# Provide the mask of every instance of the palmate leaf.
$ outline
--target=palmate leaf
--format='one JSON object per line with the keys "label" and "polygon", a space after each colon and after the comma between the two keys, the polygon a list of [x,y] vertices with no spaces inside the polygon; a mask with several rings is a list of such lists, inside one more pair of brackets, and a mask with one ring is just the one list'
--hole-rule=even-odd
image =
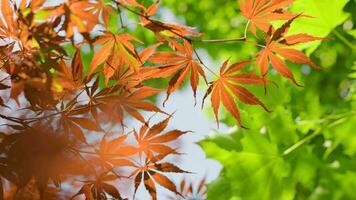
{"label": "palmate leaf", "polygon": [[127,114],[138,120],[143,123],[145,123],[145,120],[141,113],[137,110],[141,110],[153,112],[166,113],[160,109],[153,103],[147,100],[147,98],[157,94],[162,90],[146,86],[138,86],[130,90],[124,87],[128,85],[117,85],[110,87],[105,88],[102,90],[98,90],[98,78],[90,88],[86,88],[86,92],[89,98],[88,108],[95,119],[98,119],[98,111],[101,111],[105,119],[111,122],[116,123],[120,123],[122,127],[125,127],[124,118]]}
{"label": "palmate leaf", "polygon": [[211,102],[215,116],[218,127],[219,125],[219,116],[218,118],[220,103],[222,103],[226,109],[230,112],[237,121],[241,127],[245,127],[242,124],[240,114],[234,99],[235,96],[242,102],[246,104],[255,105],[259,105],[267,111],[269,111],[265,105],[253,94],[249,90],[239,85],[243,84],[254,85],[262,85],[266,83],[266,81],[254,74],[244,73],[237,73],[244,67],[252,61],[244,61],[233,64],[228,67],[228,60],[223,63],[220,69],[220,75],[218,79],[211,84],[206,93],[203,99],[203,104],[208,95],[211,95]]}
{"label": "palmate leaf", "polygon": [[130,42],[133,41],[140,43],[143,43],[129,34],[123,34],[119,35],[108,32],[105,32],[105,34],[99,37],[94,44],[103,45],[95,54],[92,60],[90,65],[89,74],[91,74],[100,66],[98,65],[104,64],[104,68],[103,71],[106,82],[113,76],[115,71],[124,71],[125,67],[129,68],[134,71],[137,71],[138,69],[144,63],[141,63],[139,55],[136,51],[135,46]]}
{"label": "palmate leaf", "polygon": [[184,197],[180,198],[175,195],[169,196],[168,197],[169,200],[188,199],[193,199],[202,200],[207,198],[206,178],[204,178],[198,182],[196,181],[192,181],[188,182],[186,179],[182,179],[180,183],[179,189],[179,193]]}
{"label": "palmate leaf", "polygon": [[[208,156],[221,162],[225,166],[224,175],[229,180],[224,180],[224,184],[228,184],[224,188],[232,192],[229,197],[248,199],[256,199],[256,198],[264,200],[273,199],[279,200],[286,199],[290,199],[288,193],[294,191],[288,186],[294,183],[288,183],[284,180],[289,174],[289,166],[279,154],[278,150],[276,145],[267,141],[260,133],[246,133],[241,141],[242,145],[242,151],[229,151],[210,142],[202,142],[201,144]],[[213,199],[219,196],[219,192],[209,188],[208,193],[208,199]],[[224,189],[214,184],[210,187],[219,187],[218,191]],[[285,188],[282,190],[279,188]]]}
{"label": "palmate leaf", "polygon": [[201,76],[206,82],[207,82],[204,70],[202,68],[201,64],[197,60],[193,58],[193,48],[189,41],[184,40],[184,45],[172,40],[168,40],[170,45],[177,53],[163,52],[158,52],[152,55],[148,60],[154,63],[162,65],[163,66],[148,68],[148,70],[152,71],[150,78],[165,78],[170,76],[174,74],[173,78],[170,80],[169,85],[167,91],[167,95],[164,104],[168,100],[169,96],[181,86],[190,72],[190,82],[195,98],[198,83]]}
{"label": "palmate leaf", "polygon": [[114,186],[110,184],[109,184],[105,182],[112,181],[113,181],[119,178],[115,175],[111,175],[107,173],[103,173],[94,181],[84,181],[86,182],[77,193],[70,199],[73,199],[78,196],[84,195],[86,200],[92,200],[105,198],[106,200],[106,195],[108,195],[118,200],[123,200],[118,189]]}
{"label": "palmate leaf", "polygon": [[203,34],[195,32],[193,27],[188,27],[183,25],[172,23],[168,23],[156,20],[151,19],[150,16],[151,17],[157,12],[160,2],[160,0],[155,1],[154,3],[147,8],[143,5],[134,0],[120,0],[119,2],[123,5],[127,6],[127,5],[136,7],[140,9],[141,10],[140,17],[141,21],[140,24],[144,27],[154,32],[156,36],[159,40],[165,41],[164,35],[173,38],[180,38],[182,39],[187,37],[188,36],[198,37],[202,35]]}
{"label": "palmate leaf", "polygon": [[1,11],[4,21],[6,24],[3,23],[3,20],[0,20],[0,36],[2,37],[6,37],[11,35],[11,33],[15,27],[15,23],[16,24],[14,20],[15,18],[15,14],[13,8],[14,3],[9,0],[2,0],[1,3]]}
{"label": "palmate leaf", "polygon": [[314,68],[319,69],[319,67],[306,55],[301,51],[291,48],[292,46],[304,43],[321,40],[324,40],[328,38],[324,38],[316,37],[306,34],[287,35],[291,24],[301,15],[297,15],[285,23],[279,28],[276,30],[274,32],[271,26],[265,37],[266,45],[261,51],[257,53],[256,63],[259,68],[264,79],[268,73],[269,65],[269,61],[273,69],[274,69],[281,75],[286,78],[290,80],[297,85],[299,85],[294,77],[292,72],[285,63],[279,56],[283,57],[286,60],[299,64],[307,64]]}
{"label": "palmate leaf", "polygon": [[256,36],[256,29],[259,29],[265,32],[267,32],[271,25],[271,22],[277,20],[286,20],[291,19],[294,15],[283,9],[294,2],[296,0],[239,0],[240,8],[242,15],[249,19],[251,26],[252,31]]}
{"label": "palmate leaf", "polygon": [[157,184],[180,196],[182,196],[178,191],[175,184],[167,177],[163,173],[188,173],[175,165],[167,162],[160,161],[168,155],[166,154],[160,154],[151,158],[147,158],[143,166],[137,166],[137,169],[132,173],[130,177],[134,177],[135,183],[135,194],[139,186],[143,182],[145,188],[149,193],[153,200],[157,200],[157,193],[156,184]]}
{"label": "palmate leaf", "polygon": [[93,1],[89,1],[85,0],[81,1],[75,0],[71,0],[67,3],[58,6],[52,7],[45,7],[42,11],[42,13],[50,13],[45,15],[44,14],[44,19],[47,19],[64,17],[63,25],[61,28],[66,31],[66,37],[71,38],[73,37],[75,27],[80,33],[82,33],[84,37],[90,41],[90,38],[86,35],[91,32],[96,25],[100,24],[100,15],[103,19],[103,24],[107,24],[109,19],[109,15],[112,13],[112,9],[104,4],[103,0]]}
{"label": "palmate leaf", "polygon": [[[351,2],[348,0],[325,0],[321,1],[317,0],[298,0],[293,3],[290,10],[297,13],[302,13],[306,15],[310,15],[314,18],[302,18],[295,21],[290,29],[289,33],[291,34],[306,33],[317,36],[322,37],[327,37],[334,29],[348,18],[349,14],[344,11],[343,9],[348,2]],[[303,49],[308,49],[305,51],[309,54],[315,51],[317,47],[321,44],[321,41],[314,41],[314,42],[301,45]],[[329,37],[334,37],[333,35]]]}
{"label": "palmate leaf", "polygon": [[58,121],[58,127],[63,128],[65,134],[69,135],[72,134],[79,140],[82,142],[86,143],[86,138],[82,129],[85,129],[89,131],[97,131],[95,132],[102,131],[102,130],[98,123],[94,120],[86,117],[80,116],[80,115],[84,113],[89,109],[78,109],[74,107],[77,103],[77,97],[75,97],[65,105],[62,102],[61,107],[61,114]]}
{"label": "palmate leaf", "polygon": [[80,89],[84,88],[84,83],[85,83],[83,75],[83,71],[84,67],[81,56],[81,52],[80,49],[77,49],[73,57],[72,62],[70,67],[66,64],[64,60],[60,60],[59,67],[58,71],[54,72],[53,90],[57,93],[58,96],[64,96],[62,97],[73,95],[73,90]]}
{"label": "palmate leaf", "polygon": [[134,156],[138,151],[137,147],[127,144],[126,141],[129,135],[130,134],[124,134],[122,135],[117,137],[109,141],[104,137],[102,139],[100,143],[100,146],[98,154],[100,157],[100,164],[105,168],[109,170],[114,167],[123,167],[127,166],[131,167],[135,167],[135,165],[129,158],[130,156]]}
{"label": "palmate leaf", "polygon": [[124,127],[124,112],[125,112],[141,122],[145,123],[144,117],[137,111],[140,110],[162,113],[167,114],[160,109],[153,103],[145,99],[154,95],[155,95],[162,90],[146,86],[142,86],[132,91],[129,91],[122,87],[117,87],[118,89],[114,95],[99,96],[100,94],[99,92],[96,101],[100,102],[104,102],[102,106],[99,106],[99,109],[105,113],[111,113],[107,115],[109,120],[115,122],[119,122]]}
{"label": "palmate leaf", "polygon": [[166,128],[172,116],[168,116],[166,119],[156,124],[151,127],[148,127],[148,123],[145,123],[138,132],[134,131],[135,138],[139,146],[138,151],[141,158],[144,153],[147,157],[152,158],[157,154],[167,154],[165,155],[174,154],[178,154],[178,152],[167,145],[166,143],[173,141],[177,139],[181,136],[189,132],[189,131],[172,130],[165,133],[162,133]]}

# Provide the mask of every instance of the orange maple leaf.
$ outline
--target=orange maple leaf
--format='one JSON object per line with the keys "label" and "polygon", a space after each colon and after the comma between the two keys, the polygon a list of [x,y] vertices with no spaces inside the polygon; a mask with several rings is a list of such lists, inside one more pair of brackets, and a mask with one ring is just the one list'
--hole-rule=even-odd
{"label": "orange maple leaf", "polygon": [[133,155],[137,154],[138,150],[137,147],[131,145],[125,144],[125,142],[130,134],[123,134],[109,141],[107,141],[104,136],[100,143],[100,148],[98,152],[98,156],[99,155],[103,165],[106,169],[111,169],[112,167],[116,167],[129,166],[134,167],[135,165],[129,158],[129,156],[133,156]]}
{"label": "orange maple leaf", "polygon": [[147,111],[165,113],[165,112],[158,108],[155,104],[145,99],[156,94],[160,92],[161,90],[154,88],[146,86],[139,87],[132,91],[129,91],[124,88],[120,86],[116,86],[107,91],[95,93],[93,101],[102,104],[98,107],[105,113],[108,113],[107,116],[111,121],[118,122],[124,127],[124,121],[123,123],[124,115],[124,111],[136,119],[145,124],[145,118],[137,111],[138,109]]}
{"label": "orange maple leaf", "polygon": [[259,29],[265,32],[267,32],[271,25],[271,22],[275,20],[286,20],[290,19],[296,15],[282,9],[290,4],[296,0],[240,0],[240,8],[242,15],[249,19],[251,25],[251,29],[255,36],[256,34],[256,29]]}
{"label": "orange maple leaf", "polygon": [[221,102],[224,106],[233,116],[238,122],[241,127],[244,127],[241,122],[240,114],[236,104],[234,100],[234,96],[242,102],[246,104],[259,105],[267,111],[269,111],[265,105],[254,95],[250,91],[239,85],[240,84],[265,84],[265,80],[261,78],[254,74],[244,73],[238,73],[244,66],[252,61],[244,61],[233,64],[227,67],[229,60],[225,61],[220,69],[220,75],[218,79],[212,83],[212,84],[208,89],[203,99],[203,104],[207,96],[211,93],[211,102],[217,123],[219,127],[219,121],[218,116],[220,104]]}
{"label": "orange maple leaf", "polygon": [[157,200],[157,192],[155,184],[158,184],[174,193],[183,197],[177,190],[176,185],[167,177],[162,173],[189,173],[170,163],[165,162],[163,163],[158,163],[167,155],[161,154],[151,158],[147,158],[145,162],[142,166],[137,166],[137,169],[129,177],[135,176],[134,181],[135,179],[135,194],[142,181],[144,184],[144,186],[151,196],[153,200]]}
{"label": "orange maple leaf", "polygon": [[139,152],[139,156],[142,157],[142,152],[148,157],[152,158],[156,154],[177,154],[176,150],[173,149],[164,143],[173,141],[177,139],[181,136],[189,132],[187,131],[173,130],[162,134],[162,132],[167,126],[171,117],[171,115],[164,120],[156,124],[150,128],[148,127],[147,123],[143,125],[138,133],[135,130],[134,134],[139,146],[138,150]]}
{"label": "orange maple leaf", "polygon": [[94,44],[101,44],[103,45],[95,54],[91,62],[89,71],[89,75],[93,73],[99,66],[99,65],[104,64],[103,72],[106,80],[107,81],[113,76],[115,71],[123,70],[127,67],[133,70],[137,71],[142,64],[139,56],[134,46],[130,41],[135,41],[139,43],[143,43],[129,34],[123,34],[119,35],[108,32],[105,32],[105,34],[99,37]]}
{"label": "orange maple leaf", "polygon": [[163,65],[155,68],[151,68],[151,70],[155,70],[155,73],[151,75],[151,78],[163,78],[168,77],[175,74],[169,83],[167,91],[167,96],[164,103],[168,100],[169,96],[182,85],[188,74],[190,71],[190,81],[191,87],[194,93],[194,98],[196,95],[197,85],[198,85],[200,75],[207,83],[205,74],[203,70],[199,61],[193,58],[193,54],[194,50],[190,43],[186,40],[184,40],[184,45],[170,39],[169,42],[173,48],[178,52],[176,53],[164,52],[160,52],[156,53],[148,59],[153,63]]}
{"label": "orange maple leaf", "polygon": [[289,61],[299,64],[307,64],[316,69],[320,68],[306,55],[301,51],[294,49],[290,48],[290,46],[313,41],[320,40],[324,40],[328,38],[323,38],[311,36],[307,34],[298,34],[289,36],[285,36],[288,32],[288,28],[293,21],[301,15],[299,15],[289,20],[278,29],[274,31],[270,28],[265,37],[266,44],[264,48],[259,52],[257,54],[256,64],[260,69],[262,76],[265,77],[268,72],[268,63],[270,62],[273,68],[281,75],[286,78],[290,80],[297,85],[299,85],[295,79],[293,74],[285,63],[278,55]]}

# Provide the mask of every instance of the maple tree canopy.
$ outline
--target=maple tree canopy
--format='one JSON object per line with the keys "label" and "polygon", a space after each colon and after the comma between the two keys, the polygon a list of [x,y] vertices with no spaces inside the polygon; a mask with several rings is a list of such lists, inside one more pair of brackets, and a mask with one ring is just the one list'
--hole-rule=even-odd
{"label": "maple tree canopy", "polygon": [[[208,39],[196,28],[163,20],[159,18],[160,1],[112,0],[68,0],[55,4],[49,4],[44,0],[25,1],[1,0],[0,41],[0,63],[1,73],[0,86],[0,117],[4,123],[0,133],[0,169],[2,196],[23,199],[28,190],[39,199],[75,199],[84,198],[88,200],[105,199],[133,199],[140,185],[145,188],[153,200],[158,199],[157,186],[167,189],[171,194],[173,199],[194,196],[206,198],[205,177],[195,185],[183,179],[179,187],[166,175],[171,173],[188,175],[192,173],[169,161],[165,158],[183,156],[177,145],[180,137],[188,137],[195,130],[168,129],[168,123],[174,116],[152,100],[157,94],[165,93],[164,105],[174,103],[172,94],[189,82],[195,103],[204,106],[204,101],[209,99],[218,128],[222,108],[230,114],[241,129],[248,129],[240,112],[240,104],[257,107],[268,112],[272,111],[249,86],[253,86],[265,91],[265,98],[269,98],[270,85],[278,87],[278,83],[269,79],[270,72],[275,72],[296,87],[302,86],[292,72],[290,63],[309,65],[315,69],[321,69],[297,45],[329,39],[318,35],[311,35],[307,32],[293,33],[289,32],[297,20],[314,18],[303,13],[293,13],[287,9],[295,0],[240,0],[232,6],[239,7],[244,20],[244,34],[242,38]],[[235,60],[226,58],[221,66],[208,66],[196,50],[199,44],[227,43],[245,43],[253,46],[259,51],[253,52],[248,60]],[[155,36],[150,42],[133,34],[131,27]],[[113,183],[124,180],[132,189],[131,194]],[[166,86],[158,88],[152,82],[162,80],[169,82]],[[203,99],[197,99],[197,91],[199,87],[206,91]],[[62,184],[69,185],[77,191],[61,191]],[[157,114],[164,119],[154,124],[151,118]],[[128,118],[141,125],[137,129],[131,127]],[[152,117],[146,117],[148,112]]]}

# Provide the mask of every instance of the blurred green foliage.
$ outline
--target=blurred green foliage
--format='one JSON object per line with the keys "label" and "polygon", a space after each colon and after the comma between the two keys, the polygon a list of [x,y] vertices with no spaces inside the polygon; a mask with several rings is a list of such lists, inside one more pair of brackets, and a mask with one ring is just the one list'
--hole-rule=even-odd
{"label": "blurred green foliage", "polygon": [[[266,114],[261,108],[240,105],[244,122],[249,129],[243,130],[236,127],[236,121],[225,112],[223,122],[232,128],[229,133],[218,133],[200,142],[208,157],[218,160],[223,166],[220,178],[209,185],[208,194],[208,199],[224,199],[228,200],[249,199],[253,200],[260,199],[286,200],[291,199],[356,199],[356,38],[356,0],[297,0],[290,9],[295,12],[302,12],[315,18],[306,17],[296,21],[290,33],[304,32],[318,36],[332,38],[333,40],[312,43],[299,48],[305,48],[315,62],[321,66],[322,70],[316,71],[305,65],[301,66],[289,63],[298,80],[303,83],[304,87],[300,88],[274,75],[269,77],[279,85],[268,87],[267,95],[260,89],[254,91],[274,112]],[[171,0],[165,0],[161,3],[172,11],[189,25],[198,27],[199,31],[203,32],[206,39],[237,38],[242,36],[246,21],[239,12],[237,0],[206,0],[202,1],[190,0],[181,1]],[[198,47],[206,49],[211,57],[220,62],[230,57],[234,60],[250,58],[257,50],[254,46],[242,43],[225,43],[221,44],[198,44]]]}

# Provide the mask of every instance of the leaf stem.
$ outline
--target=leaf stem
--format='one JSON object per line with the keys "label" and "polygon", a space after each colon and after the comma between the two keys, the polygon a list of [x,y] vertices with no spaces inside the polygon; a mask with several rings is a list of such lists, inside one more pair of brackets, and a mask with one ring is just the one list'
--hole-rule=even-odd
{"label": "leaf stem", "polygon": [[119,17],[121,28],[125,28],[125,27],[122,16],[122,12],[119,6],[118,5]]}
{"label": "leaf stem", "polygon": [[322,127],[316,130],[311,134],[302,139],[290,147],[283,151],[282,156],[284,156],[288,155],[292,152],[299,148],[301,146],[308,142],[315,137],[321,133],[324,128],[328,128],[330,128],[339,124],[339,121],[355,115],[356,113],[355,111],[352,111],[348,112],[336,115],[332,115],[320,120],[320,125],[328,121],[326,120],[331,120],[333,121],[325,125],[325,127]]}
{"label": "leaf stem", "polygon": [[356,50],[356,46],[354,45],[350,42],[340,33],[338,31],[334,29],[332,32],[335,36],[339,38],[339,40],[341,40],[345,45],[354,50]]}
{"label": "leaf stem", "polygon": [[212,70],[207,66],[206,66],[200,57],[195,48],[193,48],[194,53],[201,64],[211,73],[217,77],[219,76]]}
{"label": "leaf stem", "polygon": [[301,146],[308,142],[315,137],[321,133],[321,128],[315,131],[311,134],[305,137],[287,149],[283,151],[282,156],[284,156],[288,155],[292,152],[299,148]]}
{"label": "leaf stem", "polygon": [[[225,39],[220,39],[204,40],[200,40],[201,42],[212,43],[216,43],[231,42],[242,42],[246,41],[246,37],[241,37],[243,38],[239,38]],[[198,42],[198,40],[195,40],[195,42]]]}
{"label": "leaf stem", "polygon": [[249,19],[245,27],[244,34],[244,38],[247,38],[247,32],[250,24],[250,20]]}

